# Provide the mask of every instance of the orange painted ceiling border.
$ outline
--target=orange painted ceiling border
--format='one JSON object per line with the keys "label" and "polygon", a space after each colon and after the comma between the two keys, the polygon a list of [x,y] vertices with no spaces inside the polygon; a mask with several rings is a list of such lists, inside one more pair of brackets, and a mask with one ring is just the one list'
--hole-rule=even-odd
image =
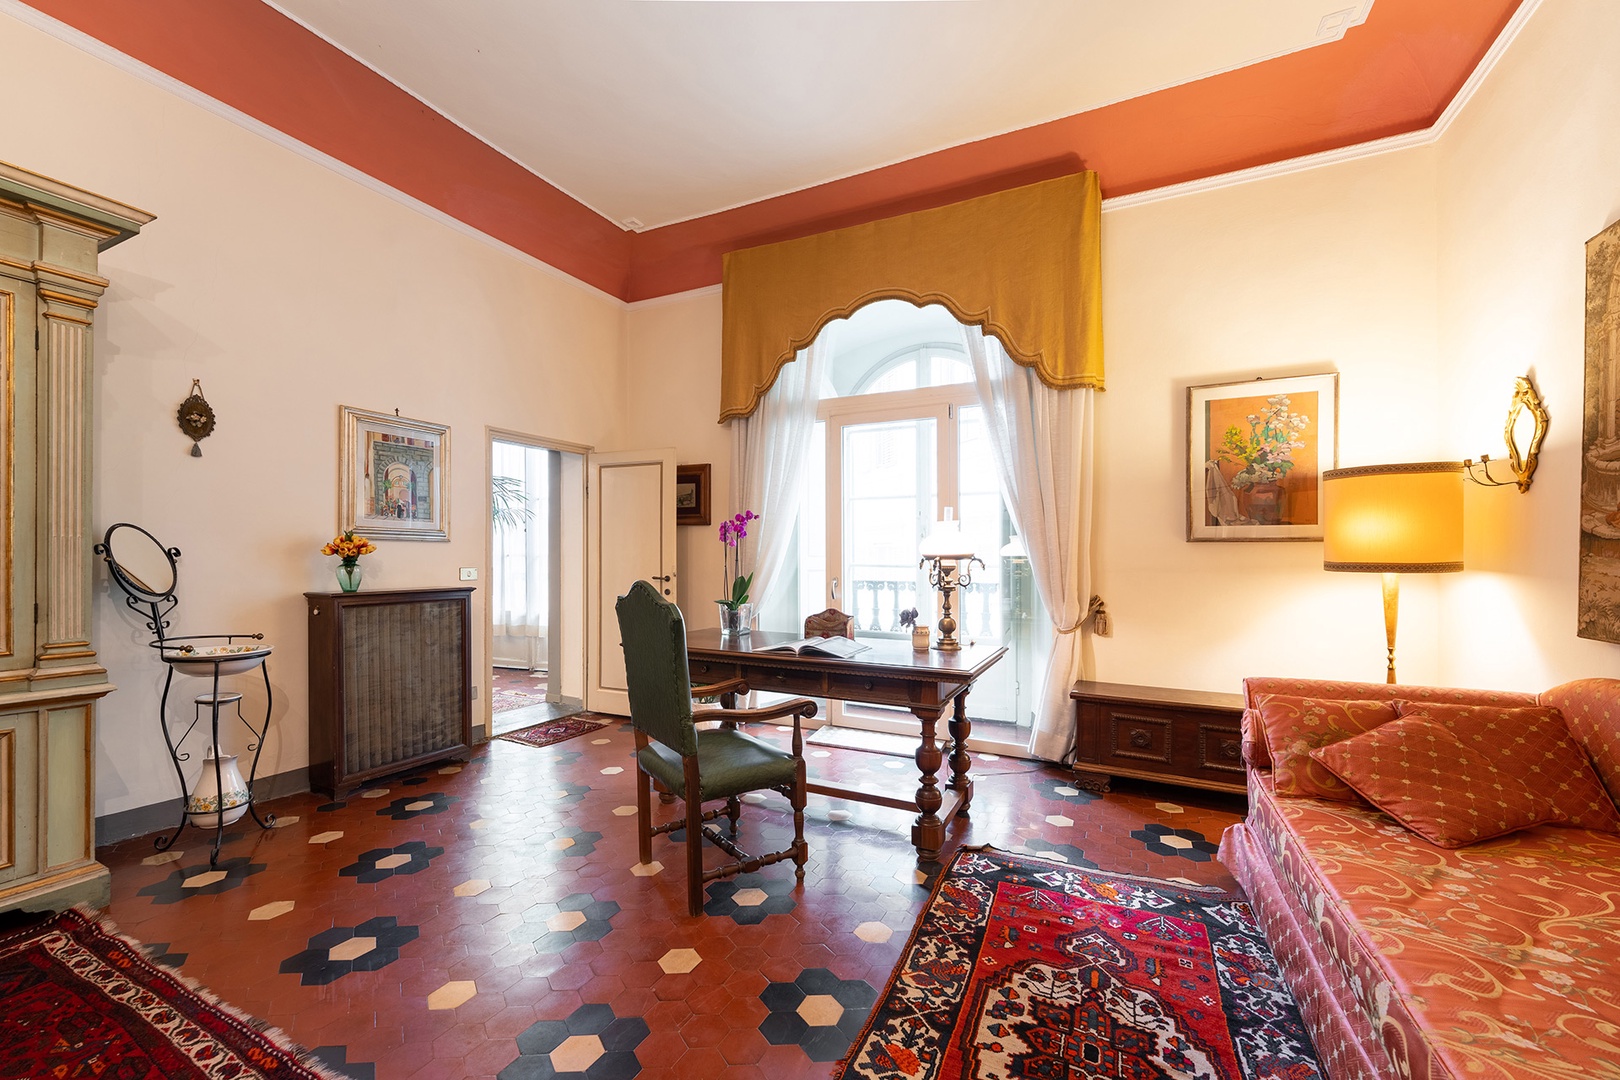
{"label": "orange painted ceiling border", "polygon": [[23,0],[31,7],[406,194],[623,301],[650,299],[719,283],[723,253],[939,205],[1088,168],[1099,172],[1105,197],[1124,195],[1420,130],[1434,124],[1488,51],[1522,0],[1377,0],[1366,21],[1339,40],[1083,113],[934,153],[810,188],[638,234],[627,232],[503,155],[303,27],[256,0]]}

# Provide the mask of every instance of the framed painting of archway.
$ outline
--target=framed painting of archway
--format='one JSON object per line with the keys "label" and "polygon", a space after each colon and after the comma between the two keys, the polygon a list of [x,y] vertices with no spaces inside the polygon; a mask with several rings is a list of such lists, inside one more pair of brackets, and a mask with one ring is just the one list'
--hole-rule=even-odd
{"label": "framed painting of archway", "polygon": [[445,425],[345,406],[341,406],[341,528],[361,533],[371,539],[439,541],[449,540],[449,428]]}

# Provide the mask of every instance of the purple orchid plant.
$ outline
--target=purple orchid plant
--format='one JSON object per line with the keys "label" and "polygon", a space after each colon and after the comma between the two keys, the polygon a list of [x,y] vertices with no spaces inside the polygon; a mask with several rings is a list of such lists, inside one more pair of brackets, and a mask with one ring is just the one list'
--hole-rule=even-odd
{"label": "purple orchid plant", "polygon": [[723,546],[723,572],[727,585],[728,598],[719,600],[718,603],[734,611],[747,601],[754,574],[742,574],[741,569],[741,554],[739,542],[747,537],[749,522],[759,520],[761,516],[748,509],[722,522],[719,527],[719,537]]}

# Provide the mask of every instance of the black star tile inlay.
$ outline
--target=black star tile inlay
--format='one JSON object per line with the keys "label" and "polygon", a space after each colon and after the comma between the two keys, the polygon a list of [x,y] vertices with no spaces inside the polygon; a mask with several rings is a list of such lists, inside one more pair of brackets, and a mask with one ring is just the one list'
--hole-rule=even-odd
{"label": "black star tile inlay", "polygon": [[1049,777],[1042,777],[1035,780],[1032,790],[1045,799],[1083,805],[1101,800],[1103,796],[1081,789],[1069,779]]}
{"label": "black star tile inlay", "polygon": [[545,846],[558,857],[577,857],[590,855],[594,852],[596,843],[602,839],[601,833],[570,826],[555,831],[549,840],[544,841]]}
{"label": "black star tile inlay", "polygon": [[564,1020],[536,1022],[516,1037],[519,1057],[500,1071],[498,1080],[629,1080],[640,1073],[642,1066],[634,1050],[650,1033],[647,1023],[639,1016],[618,1017],[608,1004],[588,1004],[580,1006]]}
{"label": "black star tile inlay", "polygon": [[410,795],[396,799],[376,812],[378,816],[387,816],[397,821],[409,819],[421,815],[433,815],[442,813],[455,803],[460,801],[459,797],[447,795],[441,792],[432,792]]}
{"label": "black star tile inlay", "polygon": [[1098,865],[1086,857],[1081,849],[1069,844],[1057,844],[1039,839],[1034,839],[1027,842],[1025,846],[1032,855],[1056,860],[1072,866],[1093,869],[1099,869]]}
{"label": "black star tile inlay", "polygon": [[812,1060],[818,1062],[834,1061],[844,1055],[860,1032],[877,998],[877,991],[863,980],[841,980],[826,968],[805,969],[793,982],[771,983],[758,997],[770,1012],[758,1029],[771,1045],[797,1045]]}
{"label": "black star tile inlay", "polygon": [[386,966],[399,958],[399,949],[419,936],[419,927],[398,925],[394,917],[379,916],[352,927],[337,926],[311,937],[305,950],[283,961],[279,972],[301,974],[301,985],[326,985],[354,971],[373,971]]}
{"label": "black star tile inlay", "polygon": [[355,877],[358,883],[376,883],[395,875],[409,875],[417,873],[428,867],[432,859],[444,853],[443,847],[429,847],[424,841],[411,841],[390,849],[384,848],[372,849],[361,854],[356,862],[341,869],[339,875]]}
{"label": "black star tile inlay", "polygon": [[1218,845],[1207,840],[1202,833],[1189,829],[1172,829],[1168,826],[1151,822],[1143,828],[1132,832],[1131,837],[1143,843],[1150,852],[1169,857],[1180,857],[1196,862],[1208,862],[1218,850]]}
{"label": "black star tile inlay", "polygon": [[708,900],[704,906],[705,913],[712,916],[727,916],[739,924],[749,925],[761,923],[771,914],[785,914],[794,910],[798,903],[792,894],[798,884],[793,876],[784,877],[773,875],[770,879],[759,873],[749,873],[717,881],[707,887]]}
{"label": "black star tile inlay", "polygon": [[155,904],[174,904],[194,895],[214,895],[235,889],[243,884],[247,878],[266,870],[266,864],[252,863],[245,856],[221,861],[213,871],[206,864],[196,867],[178,869],[164,879],[140,889],[138,895],[151,896]]}
{"label": "black star tile inlay", "polygon": [[364,1062],[348,1062],[347,1057],[347,1048],[343,1046],[329,1045],[314,1048],[309,1052],[311,1056],[330,1071],[354,1080],[375,1080],[376,1071],[374,1063]]}
{"label": "black star tile inlay", "polygon": [[[532,921],[511,931],[513,942],[532,941],[537,952],[544,954],[561,952],[577,942],[600,940],[613,931],[612,920],[622,909],[617,901],[597,901],[589,893],[575,893],[558,902],[554,913],[545,916],[547,906],[542,906],[532,917],[538,920],[544,915],[543,921]],[[531,917],[525,912],[526,921]]]}

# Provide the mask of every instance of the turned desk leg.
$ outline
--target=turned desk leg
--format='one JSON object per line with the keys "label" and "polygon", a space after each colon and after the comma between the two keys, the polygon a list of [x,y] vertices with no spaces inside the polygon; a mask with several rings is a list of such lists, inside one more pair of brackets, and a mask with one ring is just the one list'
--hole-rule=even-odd
{"label": "turned desk leg", "polygon": [[916,794],[916,802],[920,812],[913,825],[911,836],[920,861],[933,861],[939,857],[944,841],[944,824],[937,814],[944,800],[938,786],[937,772],[943,760],[942,750],[936,739],[936,725],[942,710],[928,711],[917,709],[913,711],[921,723],[921,739],[914,758],[920,773],[920,785]]}
{"label": "turned desk leg", "polygon": [[962,794],[962,802],[958,814],[966,815],[970,807],[973,793],[973,782],[969,775],[971,763],[966,744],[971,732],[971,724],[966,712],[966,690],[956,696],[949,729],[952,740],[952,753],[949,760],[951,771],[949,787]]}

